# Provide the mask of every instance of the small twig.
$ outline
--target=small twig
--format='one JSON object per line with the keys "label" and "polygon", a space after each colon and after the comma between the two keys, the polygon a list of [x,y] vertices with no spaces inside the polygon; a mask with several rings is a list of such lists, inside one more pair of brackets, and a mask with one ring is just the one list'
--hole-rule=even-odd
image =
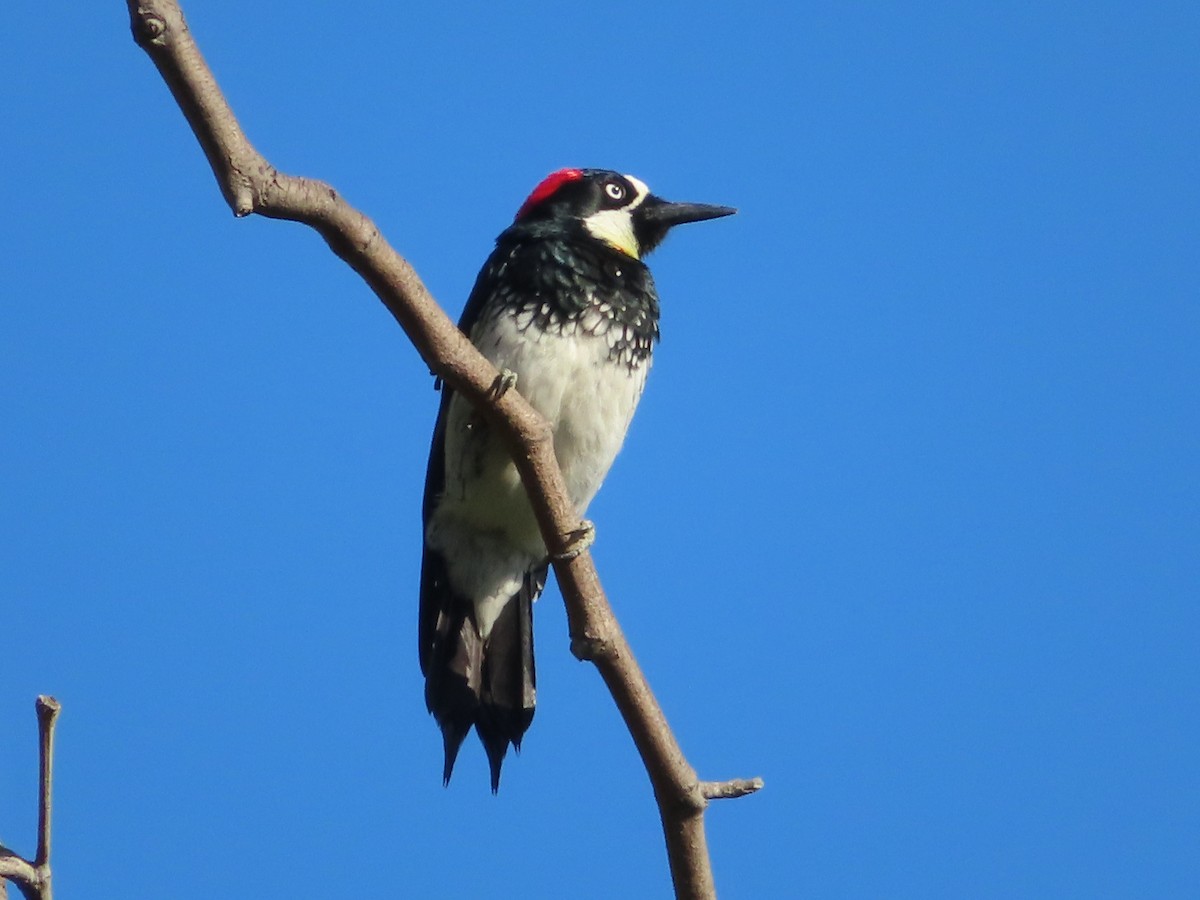
{"label": "small twig", "polygon": [[3,879],[11,881],[17,886],[25,900],[52,900],[52,887],[50,863],[54,728],[61,706],[53,697],[42,695],[35,700],[39,730],[39,814],[37,852],[33,862],[26,860],[7,848],[0,845],[0,900],[7,896]]}
{"label": "small twig", "polygon": [[707,781],[699,783],[701,792],[706,799],[726,799],[742,797],[753,793],[763,788],[764,784],[763,778],[756,778],[747,779],[736,779],[720,782]]}
{"label": "small twig", "polygon": [[38,844],[35,865],[39,867],[46,867],[48,879],[51,838],[53,763],[54,728],[57,717],[61,711],[61,704],[53,697],[41,695],[36,699],[36,707],[39,729],[39,779],[40,783],[39,802]]}

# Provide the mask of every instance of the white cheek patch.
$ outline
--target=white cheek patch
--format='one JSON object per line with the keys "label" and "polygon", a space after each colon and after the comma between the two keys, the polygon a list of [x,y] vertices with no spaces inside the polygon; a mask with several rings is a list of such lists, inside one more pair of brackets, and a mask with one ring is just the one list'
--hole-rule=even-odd
{"label": "white cheek patch", "polygon": [[584,224],[591,235],[615,247],[634,259],[640,258],[640,249],[633,230],[632,219],[628,208],[612,210],[604,210],[593,214],[584,219]]}
{"label": "white cheek patch", "polygon": [[624,176],[636,192],[632,201],[620,209],[602,210],[584,219],[584,223],[590,234],[598,239],[608,243],[635,259],[640,258],[641,249],[633,229],[632,214],[648,195],[649,190],[646,184],[633,176]]}

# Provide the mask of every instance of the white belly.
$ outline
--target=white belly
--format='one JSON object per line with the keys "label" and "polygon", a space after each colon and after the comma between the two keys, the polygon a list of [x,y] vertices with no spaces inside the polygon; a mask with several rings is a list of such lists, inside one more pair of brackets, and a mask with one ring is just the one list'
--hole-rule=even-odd
{"label": "white belly", "polygon": [[[550,334],[531,328],[522,333],[513,317],[501,316],[476,329],[471,338],[495,367],[517,374],[516,389],[551,423],[555,450],[571,500],[581,518],[601,484],[621,446],[645,384],[650,358],[633,367],[610,360],[612,343],[624,334],[619,325],[602,334]],[[515,591],[525,570],[545,559],[546,550],[515,466],[499,438],[458,394],[451,400],[445,436],[446,472],[444,493],[430,523],[428,538],[433,545],[445,551],[455,588],[485,607],[499,609]]]}

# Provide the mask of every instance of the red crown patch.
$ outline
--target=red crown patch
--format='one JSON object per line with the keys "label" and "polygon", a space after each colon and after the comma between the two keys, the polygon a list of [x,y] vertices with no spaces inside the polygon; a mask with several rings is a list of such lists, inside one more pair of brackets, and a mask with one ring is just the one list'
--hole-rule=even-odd
{"label": "red crown patch", "polygon": [[533,190],[517,212],[514,221],[518,221],[531,209],[556,193],[563,184],[578,180],[583,177],[583,170],[575,168],[564,168],[552,173],[542,180]]}

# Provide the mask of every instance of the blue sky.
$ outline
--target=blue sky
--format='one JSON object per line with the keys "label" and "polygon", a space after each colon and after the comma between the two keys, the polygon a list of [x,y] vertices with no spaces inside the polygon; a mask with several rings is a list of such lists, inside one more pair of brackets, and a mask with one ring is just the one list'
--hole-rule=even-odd
{"label": "blue sky", "polygon": [[[663,344],[627,445],[590,512],[599,532],[594,554],[614,606],[687,752],[703,778],[763,775],[762,794],[711,808],[708,831],[721,897],[1187,897],[1200,882],[1200,420],[1200,14],[1194,4],[777,4],[457,5],[440,9],[212,1],[187,6],[194,32],[254,143],[282,170],[326,179],[371,216],[455,316],[493,239],[544,173],[567,164],[635,173],[667,198],[738,205],[737,218],[681,228],[651,260],[663,300]],[[554,588],[537,605],[539,712],[496,798],[477,742],[467,743],[450,789],[442,789],[440,739],[423,706],[415,638],[420,496],[436,399],[426,368],[369,290],[302,226],[232,218],[160,77],[129,37],[124,3],[57,11],[8,4],[0,31],[6,215],[0,219],[0,628],[0,841],[31,853],[35,814],[34,695],[61,699],[55,881],[64,897],[340,896],[349,881],[364,896],[664,897],[669,885],[655,810],[638,758],[595,672],[570,657],[562,604]]]}

